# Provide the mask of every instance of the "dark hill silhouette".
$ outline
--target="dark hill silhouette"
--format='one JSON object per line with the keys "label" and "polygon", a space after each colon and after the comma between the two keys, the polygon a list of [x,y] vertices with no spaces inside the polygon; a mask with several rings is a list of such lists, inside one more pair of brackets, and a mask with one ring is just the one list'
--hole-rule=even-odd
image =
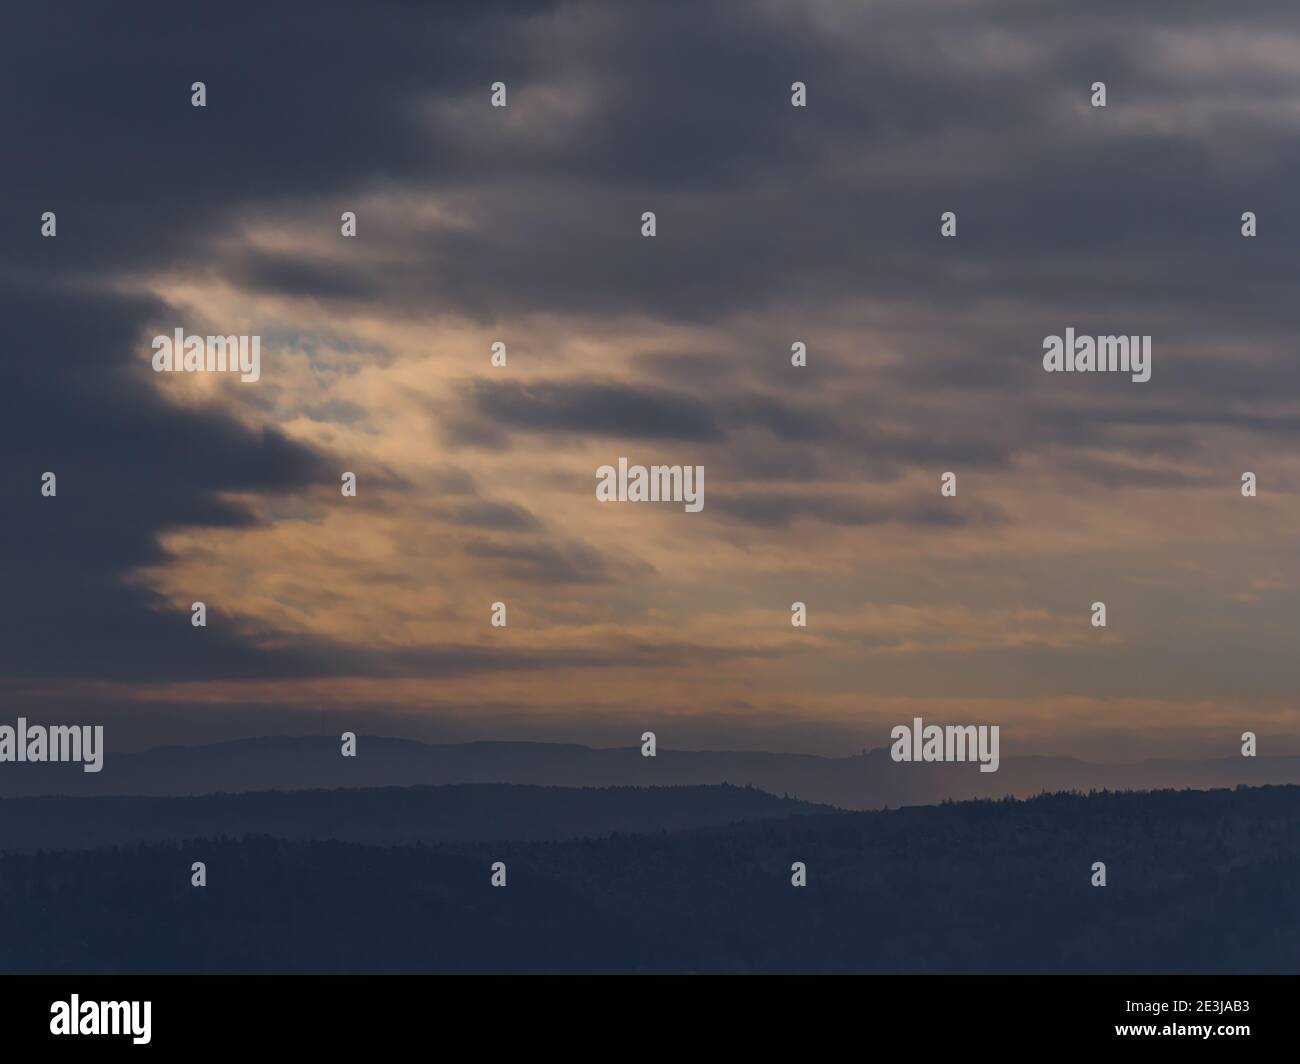
{"label": "dark hill silhouette", "polygon": [[204,837],[270,836],[299,840],[338,840],[383,845],[424,842],[518,840],[556,840],[625,832],[650,832],[726,824],[746,820],[835,811],[828,807],[772,796],[756,789],[721,786],[642,788],[548,788],[520,785],[471,784],[436,787],[341,789],[326,791],[260,792],[190,797],[67,797],[0,799],[0,852],[81,848]]}
{"label": "dark hill silhouette", "polygon": [[[0,856],[0,969],[18,972],[463,972],[467,971],[1300,972],[1300,787],[1224,791],[1045,796],[1029,801],[975,802],[881,812],[802,816],[681,832],[550,843],[455,844],[384,848],[332,842],[202,840],[105,850]],[[489,886],[493,861],[507,862],[508,887]],[[207,862],[208,886],[190,886],[190,864]],[[1092,862],[1106,862],[1109,885],[1090,886]],[[791,887],[790,865],[807,864],[808,887]]]}
{"label": "dark hill silhouette", "polygon": [[201,746],[160,748],[137,753],[107,754],[101,773],[85,773],[75,764],[0,764],[0,798],[33,795],[186,795],[231,792],[482,783],[504,783],[578,787],[735,784],[849,809],[873,809],[1012,794],[1023,798],[1053,790],[1207,788],[1272,784],[1300,784],[1300,757],[1228,758],[1202,761],[1149,760],[1130,764],[1096,764],[1069,758],[1003,756],[999,772],[980,773],[976,764],[896,764],[884,748],[859,756],[838,758],[761,752],[687,752],[661,748],[656,758],[643,758],[637,748],[591,748],[579,745],[501,742],[438,745],[394,738],[360,736],[357,758],[341,758],[338,740],[324,737],[268,737]]}

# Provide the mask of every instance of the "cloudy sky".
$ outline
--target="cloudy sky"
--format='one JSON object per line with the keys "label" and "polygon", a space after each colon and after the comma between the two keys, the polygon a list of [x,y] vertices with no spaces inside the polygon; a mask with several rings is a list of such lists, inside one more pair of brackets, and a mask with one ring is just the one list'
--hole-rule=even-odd
{"label": "cloudy sky", "polygon": [[[538,739],[630,745],[649,727],[664,746],[858,752],[910,719],[1001,724],[1003,757],[1032,751],[1111,759],[1235,754],[1244,729],[1266,737],[1260,753],[1300,752],[1295,676],[1300,481],[1296,271],[1300,221],[1300,13],[1292,2],[1250,3],[830,2],[369,6],[357,12],[223,3],[200,17],[171,4],[30,6],[5,15],[0,118],[0,366],[0,695],[9,716],[107,723],[110,748],[351,727],[435,739]],[[151,338],[176,330],[262,337],[261,381],[151,372]],[[1152,336],[1152,379],[1043,373],[1042,342],[1063,330]],[[705,508],[596,502],[596,467],[628,459],[705,466]],[[492,602],[508,604],[508,628],[489,625]],[[40,236],[41,212],[57,212],[57,238]],[[957,212],[958,237],[940,237],[942,212]],[[793,601],[808,604],[808,628],[790,626]],[[58,474],[57,498],[40,497],[42,472]],[[1258,498],[1241,497],[1242,472],[1258,474]],[[791,82],[807,83],[807,108],[791,107]],[[1106,82],[1108,107],[1090,107],[1092,82]],[[1259,237],[1240,236],[1245,210],[1257,212]],[[357,237],[340,235],[341,212],[357,212]],[[358,474],[357,498],[340,495],[342,472]],[[790,366],[792,342],[807,343],[808,366]],[[957,473],[957,497],[939,496],[943,472]],[[1108,627],[1090,625],[1092,602],[1106,602]],[[205,630],[189,624],[196,600],[210,611]],[[489,364],[493,342],[507,343],[507,367]],[[657,237],[640,236],[645,210],[657,213]],[[190,84],[202,80],[208,106],[192,108]],[[489,105],[495,81],[507,84],[507,107]]]}

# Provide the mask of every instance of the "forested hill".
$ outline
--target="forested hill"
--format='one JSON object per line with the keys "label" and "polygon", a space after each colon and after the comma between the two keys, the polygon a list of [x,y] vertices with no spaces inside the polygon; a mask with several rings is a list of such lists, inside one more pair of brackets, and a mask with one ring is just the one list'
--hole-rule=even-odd
{"label": "forested hill", "polygon": [[0,799],[0,853],[41,849],[51,850],[198,838],[236,838],[259,835],[295,840],[338,840],[383,845],[456,841],[558,840],[625,832],[649,833],[728,824],[737,821],[836,811],[829,807],[774,796],[751,787],[717,786],[574,788],[489,784],[467,784],[437,787],[344,788],[328,790],[254,792],[183,797],[64,797]]}
{"label": "forested hill", "polygon": [[[622,834],[564,842],[467,843],[392,847],[269,839],[209,840],[0,858],[0,966],[18,972],[467,971],[1300,972],[1300,787],[1265,787],[1229,791],[1064,795],[863,813],[804,815],[668,833]],[[793,863],[806,866],[807,887],[792,886]],[[205,864],[206,886],[191,886],[194,862]],[[492,865],[505,865],[506,886],[492,886]],[[1094,886],[1097,863],[1105,864],[1106,886]]]}

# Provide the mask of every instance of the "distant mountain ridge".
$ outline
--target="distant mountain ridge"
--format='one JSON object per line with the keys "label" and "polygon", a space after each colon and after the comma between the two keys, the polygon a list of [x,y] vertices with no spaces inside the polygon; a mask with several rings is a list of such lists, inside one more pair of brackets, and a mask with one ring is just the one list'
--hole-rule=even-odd
{"label": "distant mountain ridge", "polygon": [[1300,783],[1300,757],[1229,758],[1198,761],[1153,760],[1115,765],[1055,757],[1002,757],[999,772],[981,774],[976,763],[894,763],[884,749],[846,758],[759,752],[690,752],[660,748],[656,758],[642,758],[638,748],[597,748],[566,744],[511,742],[429,744],[413,740],[362,735],[355,758],[342,758],[337,738],[316,736],[251,738],[210,745],[162,747],[140,752],[107,754],[102,772],[90,774],[71,764],[0,764],[0,797],[51,795],[192,795],[257,791],[489,783],[584,787],[734,784],[846,809],[863,810],[1010,795],[1026,798],[1045,791],[1197,789]]}

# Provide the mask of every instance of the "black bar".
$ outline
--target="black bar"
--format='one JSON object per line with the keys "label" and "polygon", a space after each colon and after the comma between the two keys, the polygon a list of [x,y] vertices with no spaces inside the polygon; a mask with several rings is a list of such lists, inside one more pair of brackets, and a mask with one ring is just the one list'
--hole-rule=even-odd
{"label": "black bar", "polygon": [[[1294,1027],[1293,1005],[1300,977],[1286,976],[509,976],[0,976],[0,1014],[7,1060],[15,1049],[36,1052],[72,1047],[92,1052],[114,1045],[137,1053],[276,1048],[338,1053],[423,1047],[432,1052],[499,1059],[502,1052],[559,1052],[612,1059],[634,1051],[695,1058],[702,1048],[800,1053],[804,1057],[923,1054],[937,1048],[978,1051],[1118,1049],[1128,1042],[1137,1053],[1205,1047],[1217,1055],[1288,1046]],[[148,1043],[136,1044],[130,1034],[51,1034],[52,1003],[71,1002],[75,993],[83,1011],[87,1002],[150,1002]],[[1178,1033],[1178,1028],[1209,1026],[1212,1035]],[[1149,1026],[1154,1032],[1120,1034],[1117,1029]]]}

